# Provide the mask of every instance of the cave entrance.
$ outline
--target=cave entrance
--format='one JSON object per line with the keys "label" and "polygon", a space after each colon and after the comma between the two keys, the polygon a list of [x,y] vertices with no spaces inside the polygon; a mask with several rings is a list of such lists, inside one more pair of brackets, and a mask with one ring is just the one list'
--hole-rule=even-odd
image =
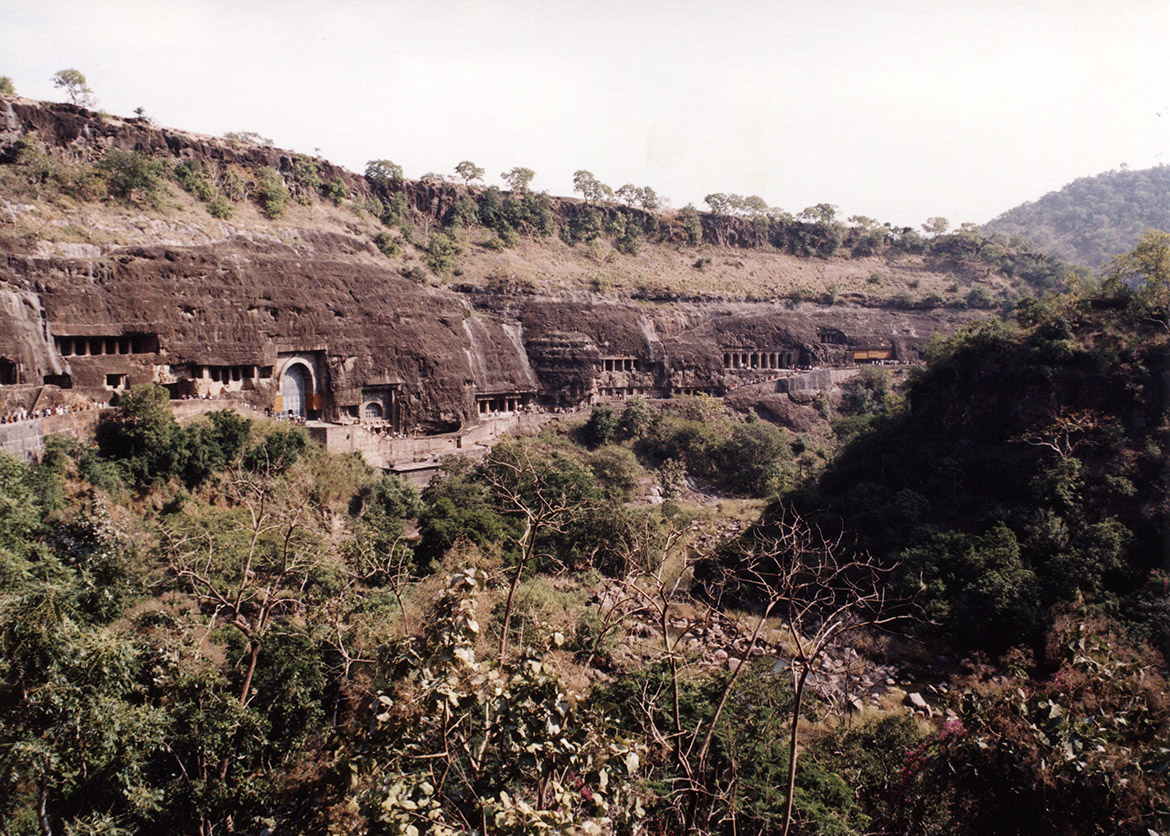
{"label": "cave entrance", "polygon": [[19,383],[19,370],[16,362],[6,357],[0,357],[0,385],[15,385]]}
{"label": "cave entrance", "polygon": [[312,384],[308,370],[303,364],[293,363],[286,369],[282,378],[281,392],[283,409],[291,415],[299,417],[305,416],[307,411],[307,395],[311,394]]}

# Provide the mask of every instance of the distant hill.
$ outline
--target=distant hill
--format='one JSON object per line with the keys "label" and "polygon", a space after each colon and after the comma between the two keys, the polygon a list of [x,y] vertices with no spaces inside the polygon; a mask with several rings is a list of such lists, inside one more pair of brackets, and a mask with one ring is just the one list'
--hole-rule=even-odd
{"label": "distant hill", "polygon": [[1030,240],[1038,249],[1067,261],[1077,262],[1095,267],[1132,248],[1143,233],[1150,228],[1170,230],[1170,166],[1162,165],[1151,169],[1111,171],[1094,176],[1081,178],[1035,201],[1022,204],[1002,214],[983,227],[985,235],[997,233],[1011,237],[1018,235]]}

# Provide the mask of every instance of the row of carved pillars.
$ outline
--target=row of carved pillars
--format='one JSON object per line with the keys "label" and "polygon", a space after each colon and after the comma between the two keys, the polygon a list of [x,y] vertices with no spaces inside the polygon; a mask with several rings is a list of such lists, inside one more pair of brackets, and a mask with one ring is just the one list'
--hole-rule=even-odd
{"label": "row of carved pillars", "polygon": [[792,363],[792,352],[724,352],[724,367],[730,369],[768,369],[775,370],[789,367]]}
{"label": "row of carved pillars", "polygon": [[131,354],[131,342],[129,337],[63,337],[58,339],[59,352],[63,356],[75,356],[127,354]]}

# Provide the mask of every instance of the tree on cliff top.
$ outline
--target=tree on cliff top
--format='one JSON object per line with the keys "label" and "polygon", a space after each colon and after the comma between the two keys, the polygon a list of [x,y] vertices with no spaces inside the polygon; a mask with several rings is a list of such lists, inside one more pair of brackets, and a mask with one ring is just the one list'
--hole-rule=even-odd
{"label": "tree on cliff top", "polygon": [[533,170],[522,167],[515,167],[507,171],[502,173],[501,177],[508,186],[511,191],[518,192],[526,192],[535,174]]}
{"label": "tree on cliff top", "polygon": [[472,182],[482,180],[484,176],[485,172],[484,168],[478,166],[468,160],[464,160],[457,164],[455,168],[456,174],[465,181],[465,184],[469,186]]}
{"label": "tree on cliff top", "polygon": [[83,106],[92,106],[95,101],[94,93],[87,83],[86,77],[80,71],[71,68],[58,71],[52,78],[54,86],[65,89],[73,104]]}
{"label": "tree on cliff top", "polygon": [[0,76],[0,94],[7,95],[17,95],[11,78],[7,76]]}
{"label": "tree on cliff top", "polygon": [[600,181],[590,172],[586,170],[578,170],[573,174],[574,190],[581,193],[586,203],[592,204],[604,202],[614,197],[613,189]]}
{"label": "tree on cliff top", "polygon": [[391,160],[372,160],[367,163],[365,177],[374,185],[386,189],[397,189],[401,187],[404,177],[402,167],[390,161]]}

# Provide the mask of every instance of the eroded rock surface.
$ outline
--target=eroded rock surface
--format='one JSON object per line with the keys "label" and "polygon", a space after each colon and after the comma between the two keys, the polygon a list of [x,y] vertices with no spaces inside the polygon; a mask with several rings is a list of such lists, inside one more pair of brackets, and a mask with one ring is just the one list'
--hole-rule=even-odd
{"label": "eroded rock surface", "polygon": [[[848,367],[860,361],[916,361],[931,334],[956,328],[972,314],[737,302],[654,302],[584,293],[516,293],[428,286],[392,270],[365,234],[333,228],[281,228],[269,234],[231,223],[185,227],[178,221],[146,216],[128,221],[137,230],[133,243],[45,245],[34,237],[0,236],[0,410],[31,406],[46,387],[70,388],[99,402],[133,383],[153,382],[168,386],[175,397],[228,394],[258,407],[333,420],[367,420],[396,431],[448,432],[536,404],[568,408],[607,398],[704,393],[715,395],[789,374],[795,366]],[[114,146],[166,157],[289,169],[292,154],[266,146],[240,145],[75,108],[0,97],[0,160],[10,159],[21,136],[31,132],[46,144],[89,159]],[[407,190],[412,207],[433,220],[444,215],[458,191],[449,184],[413,183]],[[354,195],[372,193],[366,179],[319,160],[321,179],[340,178]],[[13,216],[36,210],[7,204]]]}

